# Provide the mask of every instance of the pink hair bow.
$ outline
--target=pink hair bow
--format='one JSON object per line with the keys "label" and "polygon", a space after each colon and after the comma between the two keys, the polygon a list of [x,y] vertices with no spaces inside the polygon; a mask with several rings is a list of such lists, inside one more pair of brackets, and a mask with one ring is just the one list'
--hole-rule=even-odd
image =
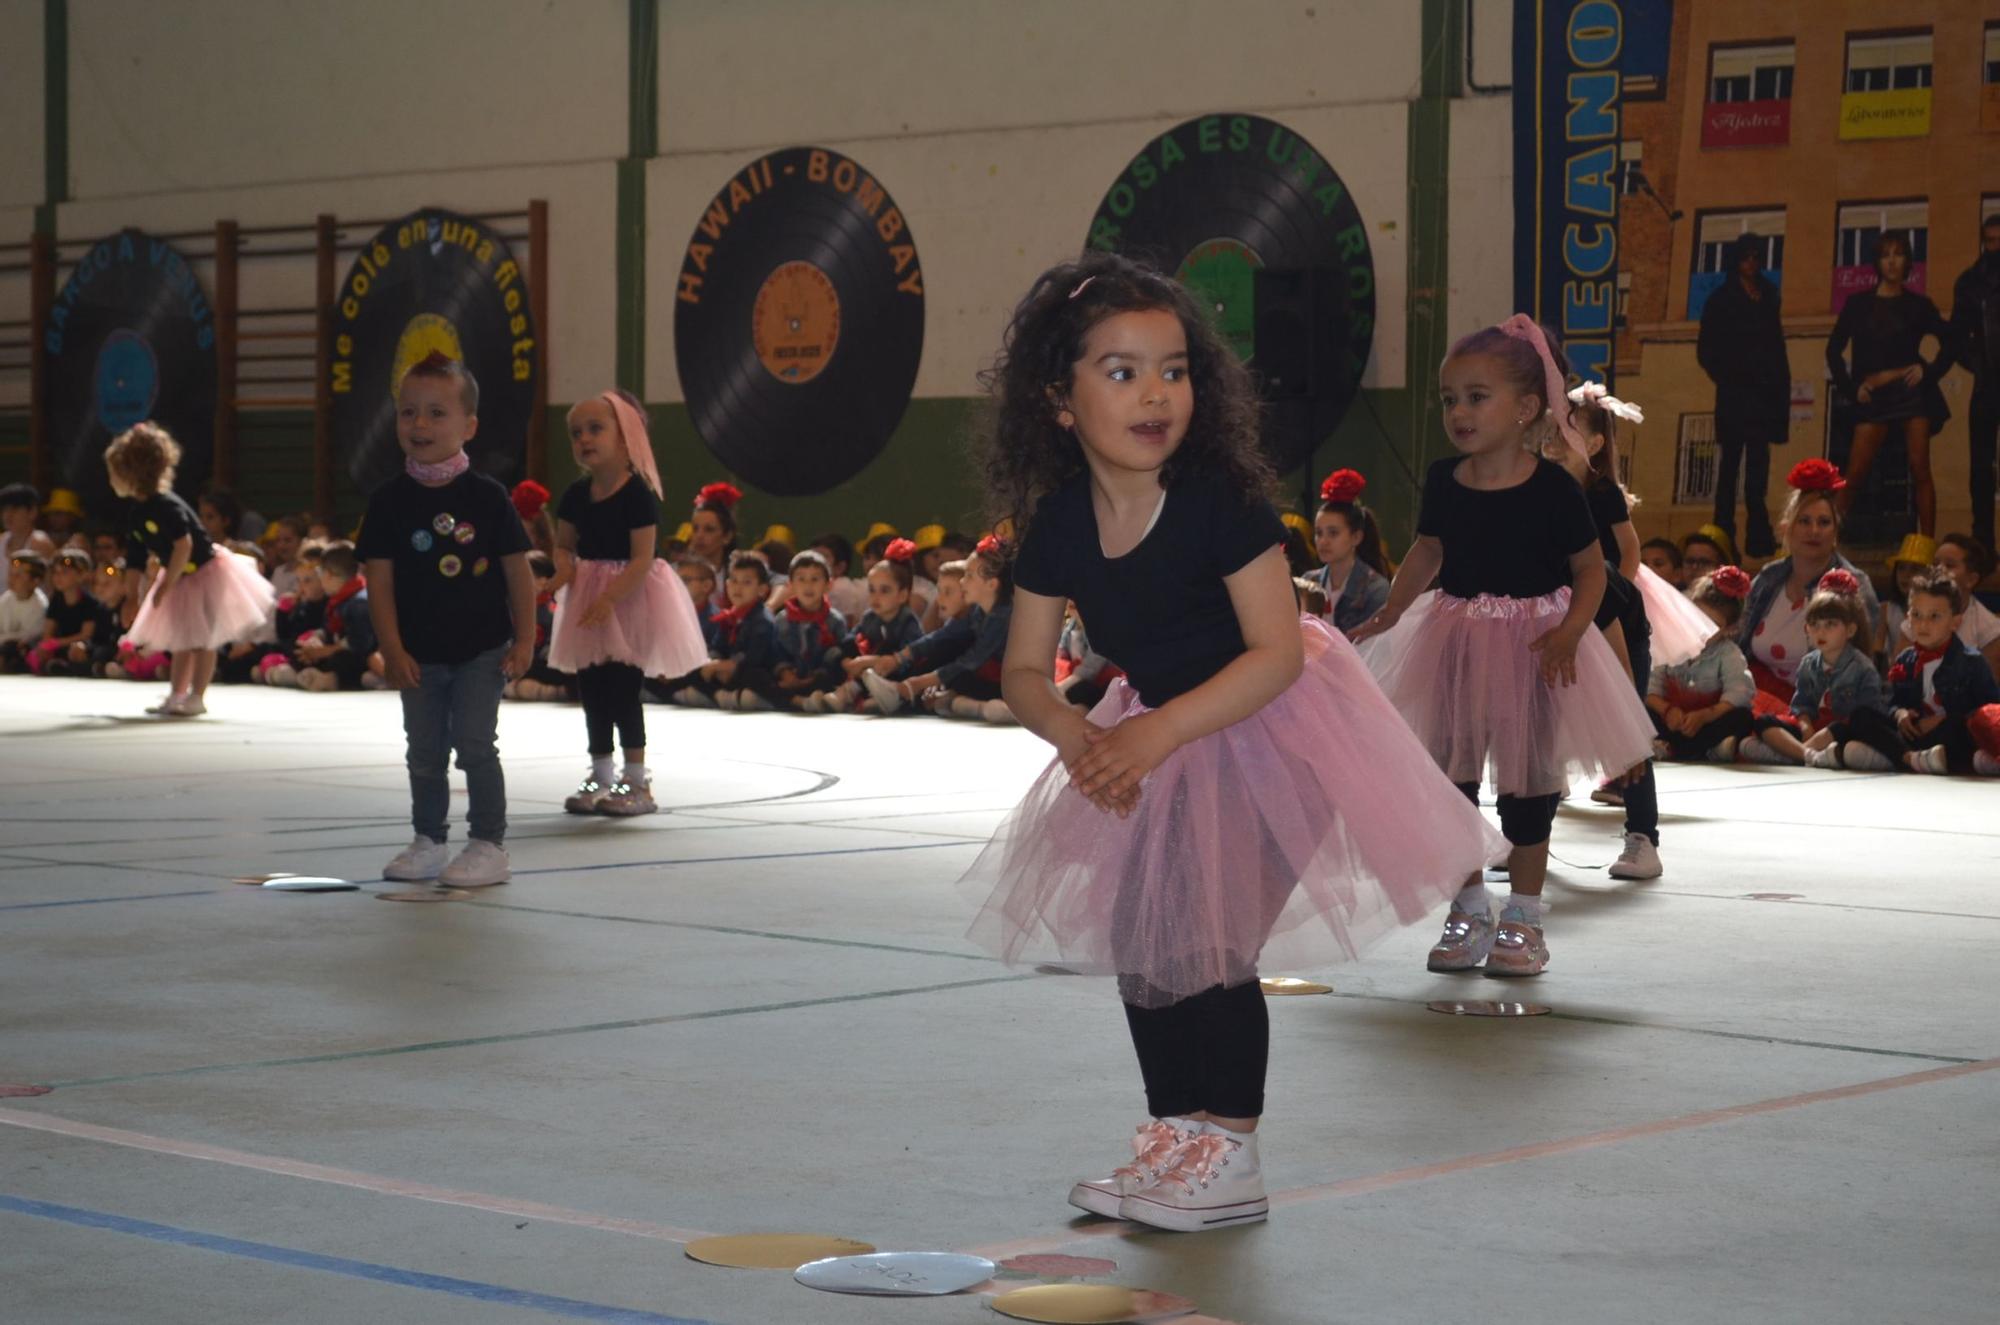
{"label": "pink hair bow", "polygon": [[1523,314],[1516,313],[1499,325],[1499,329],[1503,334],[1529,343],[1534,347],[1543,364],[1545,377],[1544,399],[1548,410],[1571,449],[1587,461],[1589,452],[1587,440],[1569,416],[1570,412],[1564,403],[1568,398],[1564,376],[1557,366],[1543,330],[1537,322]]}
{"label": "pink hair bow", "polygon": [[1587,381],[1568,392],[1568,399],[1577,404],[1594,404],[1616,417],[1624,419],[1636,424],[1644,422],[1644,415],[1640,406],[1633,402],[1624,401],[1611,395],[1603,382]]}

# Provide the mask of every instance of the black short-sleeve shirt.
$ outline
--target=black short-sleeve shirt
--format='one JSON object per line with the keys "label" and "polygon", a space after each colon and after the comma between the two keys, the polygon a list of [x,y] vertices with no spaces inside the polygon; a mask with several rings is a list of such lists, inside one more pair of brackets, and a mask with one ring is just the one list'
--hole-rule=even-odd
{"label": "black short-sleeve shirt", "polygon": [[1630,522],[1629,503],[1619,484],[1601,479],[1591,483],[1585,493],[1607,565],[1607,585],[1594,622],[1601,630],[1615,620],[1624,624],[1629,644],[1634,629],[1645,628],[1646,618],[1636,588],[1620,571],[1622,560],[1616,530],[1618,524]]}
{"label": "black short-sleeve shirt", "polygon": [[1509,488],[1489,491],[1469,488],[1456,479],[1457,456],[1435,461],[1427,471],[1417,533],[1440,539],[1444,555],[1438,584],[1447,593],[1467,599],[1483,594],[1522,598],[1540,597],[1572,583],[1568,559],[1598,539],[1597,527],[1581,487],[1558,464],[1539,458],[1528,480]]}
{"label": "black short-sleeve shirt", "polygon": [[1245,644],[1224,579],[1283,541],[1284,529],[1269,501],[1242,499],[1215,475],[1184,473],[1168,491],[1154,526],[1129,553],[1114,559],[1103,555],[1087,474],[1076,477],[1041,499],[1027,530],[1015,566],[1015,585],[1032,593],[1076,601],[1094,649],[1120,666],[1147,706],[1157,708],[1207,681],[1245,651]]}
{"label": "black short-sleeve shirt", "polygon": [[136,504],[131,512],[126,551],[127,567],[137,570],[144,568],[149,556],[160,560],[163,568],[174,543],[183,535],[191,538],[190,564],[199,568],[214,557],[214,545],[194,509],[176,493],[168,490],[153,495]]}
{"label": "black short-sleeve shirt", "polygon": [[81,595],[76,603],[72,604],[61,593],[51,593],[45,620],[55,625],[51,638],[65,638],[79,634],[87,623],[100,622],[100,636],[105,613],[100,604],[86,593]]}
{"label": "black short-sleeve shirt", "polygon": [[616,491],[602,500],[592,500],[589,475],[579,478],[564,491],[556,512],[558,519],[570,523],[577,531],[576,555],[582,559],[626,561],[631,558],[631,530],[658,527],[660,515],[659,500],[635,473]]}
{"label": "black short-sleeve shirt", "polygon": [[511,640],[513,631],[502,558],[527,552],[530,543],[505,487],[488,475],[467,471],[441,487],[429,487],[406,475],[397,476],[372,496],[356,546],[361,560],[389,560],[393,565],[394,602],[402,644],[421,663],[461,663]]}

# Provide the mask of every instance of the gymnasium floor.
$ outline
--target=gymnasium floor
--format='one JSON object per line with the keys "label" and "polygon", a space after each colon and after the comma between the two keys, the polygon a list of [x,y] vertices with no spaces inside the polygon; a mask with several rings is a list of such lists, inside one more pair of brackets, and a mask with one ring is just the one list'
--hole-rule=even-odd
{"label": "gymnasium floor", "polygon": [[1433,924],[1397,934],[1357,965],[1321,972],[1334,996],[1272,998],[1274,1057],[1263,1161],[1276,1205],[1270,1223],[1195,1237],[1070,1217],[1066,1186],[1117,1161],[1143,1106],[1121,1016],[1105,983],[1005,969],[964,943],[965,907],[950,884],[1045,757],[1026,733],[926,720],[795,719],[650,710],[662,815],[634,821],[575,821],[559,811],[580,770],[581,718],[569,707],[509,704],[503,712],[516,881],[451,905],[395,905],[361,893],[270,893],[230,879],[283,870],[369,880],[408,836],[397,703],[389,696],[216,691],[209,718],[173,726],[140,717],[150,685],[0,680],[0,1083],[52,1085],[47,1095],[0,1099],[0,1317],[10,1322],[856,1322],[934,1325],[997,1320],[980,1294],[897,1302],[814,1293],[779,1273],[691,1263],[679,1244],[704,1233],[806,1230],[902,1249],[1068,1254],[1116,1262],[1094,1279],[1185,1293],[1209,1320],[1264,1325],[1340,1322],[1991,1321],[2000,1280],[2000,1034],[1992,956],[2000,939],[2000,786],[1951,779],[1690,767],[1662,771],[1667,877],[1641,886],[1608,881],[1617,812],[1572,805],[1557,822],[1551,971],[1527,990],[1556,1016],[1486,1021],[1427,1012],[1426,999],[1496,996],[1495,982],[1423,971]]}

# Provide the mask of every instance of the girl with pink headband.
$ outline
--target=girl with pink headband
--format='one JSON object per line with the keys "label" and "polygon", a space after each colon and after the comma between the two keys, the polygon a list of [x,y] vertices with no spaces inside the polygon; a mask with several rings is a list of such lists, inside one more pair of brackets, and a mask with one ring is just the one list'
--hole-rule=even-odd
{"label": "girl with pink headband", "polygon": [[1511,894],[1496,926],[1481,873],[1466,878],[1427,962],[1433,972],[1484,968],[1489,976],[1539,975],[1548,962],[1541,903],[1553,816],[1564,789],[1583,779],[1620,779],[1650,758],[1654,731],[1633,685],[1592,619],[1606,590],[1606,564],[1590,509],[1577,480],[1539,453],[1539,441],[1552,432],[1587,458],[1589,443],[1570,416],[1566,365],[1554,340],[1531,319],[1520,315],[1458,341],[1440,368],[1444,425],[1457,454],[1436,461],[1427,472],[1415,541],[1399,568],[1386,607],[1352,634],[1357,643],[1392,629],[1435,579],[1439,585],[1428,606],[1380,650],[1363,650],[1387,693],[1460,792],[1476,802],[1482,781],[1497,791],[1503,832],[1508,840]]}
{"label": "girl with pink headband", "polygon": [[[641,403],[620,389],[579,402],[567,416],[573,457],[584,473],[564,491],[556,510],[556,607],[549,648],[550,667],[575,674],[586,723],[591,770],[564,806],[572,814],[641,815],[656,810],[645,760],[646,737],[640,689],[646,676],[682,677],[708,661],[700,621],[677,574],[655,555],[662,489]],[[624,767],[614,775],[614,736],[624,751]]]}

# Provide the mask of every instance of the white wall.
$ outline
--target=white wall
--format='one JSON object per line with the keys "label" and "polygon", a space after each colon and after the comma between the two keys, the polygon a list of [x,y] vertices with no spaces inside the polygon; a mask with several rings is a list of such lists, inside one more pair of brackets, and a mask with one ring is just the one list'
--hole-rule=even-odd
{"label": "white wall", "polygon": [[1421,6],[1414,0],[925,0],[851,0],[807,5],[800,0],[734,0],[727,4],[664,6],[661,36],[660,151],[756,151],[806,141],[844,142],[998,129],[1173,122],[1215,109],[1247,111],[1406,100],[1418,90]]}
{"label": "white wall", "polygon": [[[0,0],[0,208],[41,203],[45,196],[44,137],[44,60],[42,0]],[[26,238],[27,228],[10,227],[0,231],[0,243]]]}
{"label": "white wall", "polygon": [[1473,39],[1469,48],[1471,81],[1487,87],[1507,86],[1512,82],[1512,42],[1515,0],[1468,0],[1467,7]]}
{"label": "white wall", "polygon": [[1508,97],[1480,97],[1452,103],[1450,167],[1447,196],[1448,216],[1447,260],[1450,282],[1447,300],[1448,332],[1453,338],[1506,319],[1514,310],[1513,253],[1514,236],[1512,103]]}
{"label": "white wall", "polygon": [[627,6],[623,0],[342,0],[338,3],[281,0],[75,0],[69,7],[71,165],[77,198],[141,195],[221,186],[364,177],[435,168],[458,169],[615,158],[627,149]]}

